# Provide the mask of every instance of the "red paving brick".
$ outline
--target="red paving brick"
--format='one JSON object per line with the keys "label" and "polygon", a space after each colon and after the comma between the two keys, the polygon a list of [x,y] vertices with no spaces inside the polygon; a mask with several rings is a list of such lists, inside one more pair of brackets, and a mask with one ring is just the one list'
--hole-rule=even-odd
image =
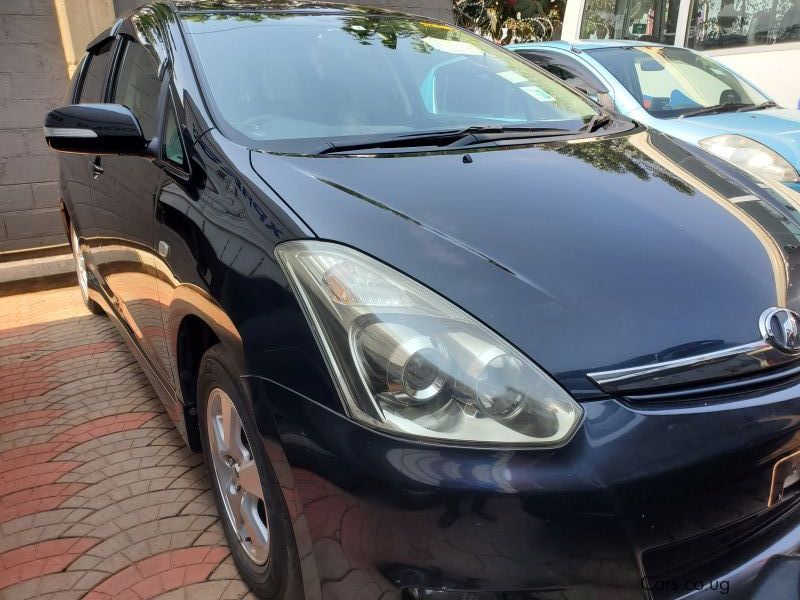
{"label": "red paving brick", "polygon": [[56,417],[64,414],[65,410],[42,410],[38,411],[28,411],[5,417],[0,423],[0,434],[19,429],[26,429],[42,425],[46,425]]}
{"label": "red paving brick", "polygon": [[0,565],[8,577],[0,582],[0,589],[40,576],[61,571],[87,550],[97,544],[101,540],[94,538],[62,538],[29,545],[0,554]]}
{"label": "red paving brick", "polygon": [[69,443],[74,445],[113,433],[126,431],[140,428],[146,422],[154,417],[156,413],[147,412],[143,413],[126,413],[114,415],[93,420],[75,427],[55,437],[52,442],[60,442]]}
{"label": "red paving brick", "polygon": [[0,498],[19,490],[54,483],[66,473],[83,463],[70,461],[58,462],[46,462],[33,464],[4,472],[0,471]]}
{"label": "red paving brick", "polygon": [[47,442],[32,445],[11,449],[5,452],[0,452],[0,472],[6,473],[24,466],[36,464],[40,464],[45,461],[49,461],[63,452],[71,448],[74,444],[62,442],[61,443]]}
{"label": "red paving brick", "polygon": [[167,552],[148,558],[125,569],[103,581],[84,597],[88,600],[98,600],[102,598],[123,598],[133,591],[136,597],[141,599],[154,598],[160,594],[206,580],[228,554],[227,548],[213,547],[208,548],[196,547]]}
{"label": "red paving brick", "polygon": [[84,597],[88,600],[98,600],[106,598],[119,598],[129,596],[131,591],[135,594],[134,598],[144,600],[152,598],[166,592],[206,580],[213,571],[228,554],[228,549],[219,547],[194,547],[185,549],[169,551],[136,563],[103,581]]}
{"label": "red paving brick", "polygon": [[125,344],[106,318],[89,314],[82,305],[77,287],[10,297],[0,298],[0,596],[5,600],[26,600],[39,597],[144,599],[183,590],[184,596],[204,600],[254,598],[237,576],[216,513],[201,456],[188,451]]}
{"label": "red paving brick", "polygon": [[57,508],[66,500],[72,497],[86,486],[79,483],[51,483],[25,489],[18,490],[0,497],[0,523],[24,516]]}

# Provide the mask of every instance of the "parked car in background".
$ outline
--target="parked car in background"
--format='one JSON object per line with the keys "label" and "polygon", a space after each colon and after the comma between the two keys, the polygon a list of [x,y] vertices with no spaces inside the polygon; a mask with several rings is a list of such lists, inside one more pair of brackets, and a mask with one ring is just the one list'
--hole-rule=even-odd
{"label": "parked car in background", "polygon": [[696,145],[760,176],[781,182],[800,192],[800,111],[781,108],[756,87],[717,62],[689,49],[643,42],[611,40],[570,43],[561,41],[509,46],[511,50],[551,72],[595,99],[644,124]]}
{"label": "parked car in background", "polygon": [[629,40],[687,47],[719,62],[755,83],[782,106],[800,109],[800,78],[796,74],[800,59],[800,0],[719,1],[697,0],[648,1],[634,0],[620,0],[610,3],[606,0],[566,0],[560,39],[572,41]]}
{"label": "parked car in background", "polygon": [[199,1],[151,4],[124,17],[90,44],[68,91],[68,103],[45,117],[45,138],[59,152],[61,197],[82,291],[91,311],[107,313],[124,336],[190,447],[204,453],[215,500],[235,563],[250,588],[263,599],[427,600],[740,596],[775,583],[773,571],[791,564],[800,544],[800,349],[796,259],[800,222],[781,195],[732,165],[600,108],[575,89],[489,41],[447,24],[372,8],[300,3]]}

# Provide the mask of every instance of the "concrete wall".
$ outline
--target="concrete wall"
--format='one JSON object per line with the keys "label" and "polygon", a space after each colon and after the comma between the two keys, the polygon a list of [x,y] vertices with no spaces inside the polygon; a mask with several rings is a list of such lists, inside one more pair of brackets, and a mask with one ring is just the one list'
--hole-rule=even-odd
{"label": "concrete wall", "polygon": [[102,31],[109,27],[115,21],[115,13],[112,0],[53,0],[60,27],[62,44],[70,78],[84,56],[87,44]]}
{"label": "concrete wall", "polygon": [[56,191],[57,163],[43,139],[42,122],[47,111],[61,103],[67,85],[67,72],[53,0],[0,0],[0,252],[66,242],[57,206],[58,201]]}
{"label": "concrete wall", "polygon": [[[793,109],[800,109],[800,45],[794,42],[760,46],[751,46],[704,52],[706,54],[752,82],[783,107]],[[736,50],[745,52],[739,54]]]}

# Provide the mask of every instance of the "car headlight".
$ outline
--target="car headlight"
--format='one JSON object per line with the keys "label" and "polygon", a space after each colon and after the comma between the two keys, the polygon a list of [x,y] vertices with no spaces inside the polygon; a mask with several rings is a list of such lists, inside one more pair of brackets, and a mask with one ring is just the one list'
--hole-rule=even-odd
{"label": "car headlight", "polygon": [[511,444],[553,446],[567,441],[581,421],[582,409],[557,383],[516,349],[465,312],[418,283],[383,264],[352,249],[331,243],[315,241],[294,241],[279,245],[275,252],[316,335],[350,416],[365,425],[399,435],[456,443],[491,445]]}
{"label": "car headlight", "polygon": [[792,165],[776,152],[760,143],[744,136],[729,134],[725,134],[707,138],[699,141],[699,145],[705,150],[742,168],[765,178],[782,182],[798,182],[798,174]]}

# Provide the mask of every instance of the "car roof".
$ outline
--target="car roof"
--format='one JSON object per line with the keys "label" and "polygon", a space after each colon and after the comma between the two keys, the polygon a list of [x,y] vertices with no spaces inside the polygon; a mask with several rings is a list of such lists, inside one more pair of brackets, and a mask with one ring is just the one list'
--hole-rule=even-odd
{"label": "car roof", "polygon": [[577,49],[583,51],[604,48],[639,47],[664,47],[667,45],[652,42],[648,42],[629,40],[584,40],[571,42],[563,40],[550,41],[514,44],[507,47],[511,50],[546,48],[556,48],[564,50],[570,50]]}
{"label": "car roof", "polygon": [[307,0],[177,0],[172,0],[167,3],[175,12],[182,13],[202,12],[207,13],[267,12],[286,12],[290,11],[305,12],[333,12],[351,14],[372,14],[406,16],[413,16],[408,13],[399,12],[371,6],[344,3],[322,2]]}

